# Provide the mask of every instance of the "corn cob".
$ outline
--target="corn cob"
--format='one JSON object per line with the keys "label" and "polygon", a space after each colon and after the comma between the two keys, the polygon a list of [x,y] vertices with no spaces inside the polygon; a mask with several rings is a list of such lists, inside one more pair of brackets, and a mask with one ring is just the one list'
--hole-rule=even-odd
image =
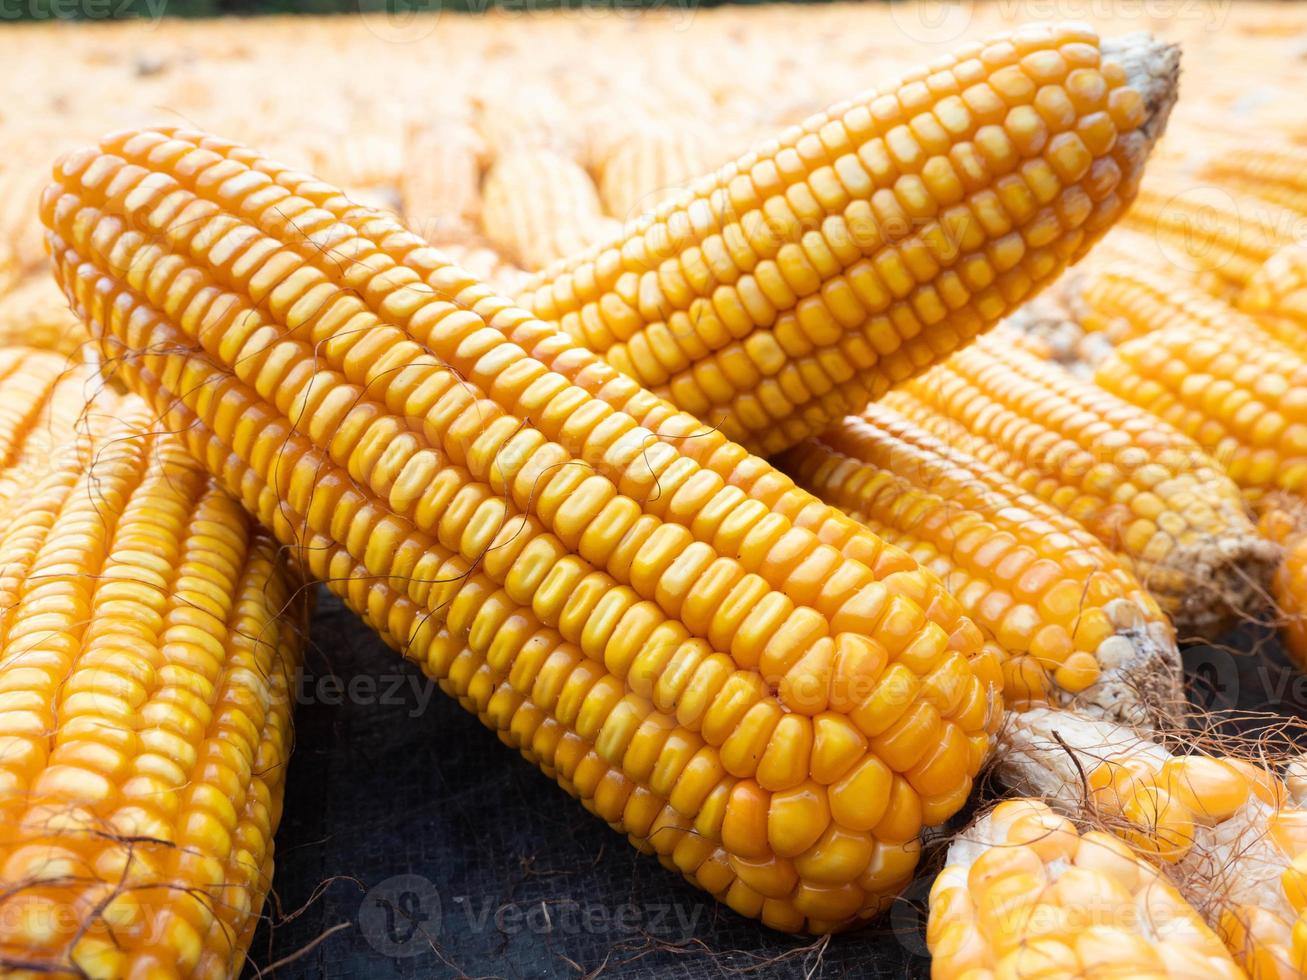
{"label": "corn cob", "polygon": [[68,303],[48,272],[27,277],[7,292],[0,292],[0,346],[23,346],[70,355],[76,354],[86,339],[85,328],[71,311]]}
{"label": "corn cob", "polygon": [[599,246],[541,273],[519,300],[530,312],[557,324],[620,370],[755,451],[772,454],[795,444],[965,344],[1082,256],[1129,202],[1174,98],[1178,52],[1138,35],[1102,45],[1087,27],[1033,27],[961,50],[908,76],[894,88],[833,107],[695,184],[693,195],[674,199],[636,222],[622,239]]}
{"label": "corn cob", "polygon": [[481,201],[481,160],[484,150],[479,137],[469,126],[456,122],[444,122],[414,129],[408,135],[400,187],[405,223],[435,245],[474,238],[480,223]]}
{"label": "corn cob", "polygon": [[803,486],[840,508],[938,574],[972,619],[1010,656],[1004,664],[1004,694],[1010,705],[1072,699],[1107,716],[1155,727],[1174,720],[1184,702],[1179,656],[1168,621],[1120,560],[1075,522],[1042,501],[1016,489],[1007,478],[976,459],[943,444],[882,405],[872,405],[862,417],[850,417],[778,458],[777,463]]}
{"label": "corn cob", "polygon": [[832,930],[874,913],[913,873],[921,825],[937,823],[961,807],[986,750],[995,712],[979,634],[931,573],[753,457],[655,398],[550,327],[501,299],[386,216],[356,208],[334,189],[203,133],[146,130],[119,134],[62,160],[42,207],[58,277],[127,385],[143,393],[214,473],[364,619],[605,820],[735,909],[782,929]]}
{"label": "corn cob", "polygon": [[1303,174],[1301,149],[1288,146],[1269,146],[1243,145],[1216,155],[1203,166],[1201,173],[1242,194],[1259,197],[1281,207],[1287,208],[1302,214],[1307,214],[1307,178]]}
{"label": "corn cob", "polygon": [[1144,412],[1007,343],[1004,333],[997,331],[886,398],[884,403],[946,443],[996,468],[1023,489],[1057,507],[1133,563],[1135,572],[1184,633],[1208,634],[1260,594],[1276,552],[1256,534],[1238,489],[1195,442]]}
{"label": "corn cob", "polygon": [[654,209],[677,194],[685,193],[684,187],[709,169],[713,161],[706,158],[707,135],[693,128],[648,124],[636,127],[606,155],[599,169],[598,191],[607,213],[624,222]]}
{"label": "corn cob", "polygon": [[1073,817],[1097,821],[1155,863],[1163,865],[1180,892],[1218,932],[1239,963],[1254,977],[1296,976],[1307,964],[1307,917],[1299,918],[1307,902],[1307,812],[1290,804],[1286,784],[1267,768],[1239,758],[1201,754],[1179,756],[1123,727],[1066,711],[1034,709],[1010,716],[1001,731],[996,753],[998,780],[1015,791],[1047,799]]}
{"label": "corn cob", "polygon": [[1281,340],[1300,350],[1307,345],[1307,246],[1297,245],[1284,248],[1274,254],[1252,277],[1237,299],[1240,309],[1255,316]]}
{"label": "corn cob", "polygon": [[1103,357],[1114,346],[1169,326],[1226,330],[1252,343],[1264,343],[1269,340],[1307,351],[1307,329],[1299,333],[1293,326],[1278,323],[1270,318],[1241,312],[1222,300],[1194,287],[1178,283],[1165,274],[1127,264],[1118,264],[1102,268],[1090,274],[1071,276],[1063,289],[1068,295],[1068,303],[1076,319],[1088,331],[1102,334],[1110,343],[1103,348]]}
{"label": "corn cob", "polygon": [[1149,977],[1188,980],[1245,977],[1219,938],[1165,876],[1119,840],[1099,829],[1080,833],[1074,823],[1035,799],[1012,799],[996,805],[950,845],[946,865],[931,887],[927,942],[932,954],[932,976],[941,980],[979,980],[992,977]]}
{"label": "corn cob", "polygon": [[505,89],[477,95],[473,100],[475,129],[490,160],[523,152],[548,150],[570,159],[578,155],[577,134],[569,122],[572,114],[569,106],[556,94],[535,87],[525,89],[516,78]]}
{"label": "corn cob", "polygon": [[0,740],[0,854],[5,892],[0,961],[6,975],[74,975],[86,977],[236,977],[272,875],[272,847],[290,744],[290,708],[304,609],[279,559],[277,547],[169,436],[155,432],[155,414],[141,399],[102,391],[86,406],[95,378],[55,354],[5,347],[0,352]]}
{"label": "corn cob", "polygon": [[1215,282],[1211,289],[1224,297],[1238,292],[1276,250],[1292,242],[1303,221],[1296,214],[1252,197],[1231,193],[1224,188],[1178,179],[1146,181],[1125,219],[1127,226],[1155,237],[1172,264],[1195,273],[1206,273]]}
{"label": "corn cob", "polygon": [[1157,331],[1116,348],[1098,367],[1095,380],[1106,390],[1161,419],[1191,437],[1212,455],[1255,505],[1265,494],[1276,490],[1300,496],[1307,491],[1307,359],[1283,345],[1267,341],[1255,343],[1231,330],[1202,328],[1188,323]]}
{"label": "corn cob", "polygon": [[496,158],[486,177],[483,192],[482,228],[488,240],[507,258],[531,272],[543,268],[563,256],[581,251],[593,243],[617,236],[621,224],[604,215],[593,180],[579,164],[560,154],[548,149],[524,149]]}

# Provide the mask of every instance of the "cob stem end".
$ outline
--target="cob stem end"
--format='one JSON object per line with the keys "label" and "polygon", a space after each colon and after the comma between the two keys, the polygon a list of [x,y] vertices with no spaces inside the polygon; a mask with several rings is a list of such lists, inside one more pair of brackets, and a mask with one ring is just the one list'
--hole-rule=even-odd
{"label": "cob stem end", "polygon": [[1145,139],[1150,148],[1164,134],[1169,117],[1177,97],[1180,71],[1181,49],[1179,45],[1161,41],[1148,32],[1133,32],[1117,37],[1104,39],[1102,43],[1103,54],[1121,64],[1128,76],[1129,84],[1140,92],[1145,102],[1147,118],[1138,131]]}
{"label": "cob stem end", "polygon": [[1219,632],[1250,610],[1263,606],[1268,598],[1267,584],[1281,558],[1281,548],[1255,534],[1233,533],[1190,545],[1180,545],[1168,558],[1167,565],[1183,571],[1191,586],[1180,594],[1167,596],[1168,603],[1175,603],[1170,611],[1180,634],[1204,637]]}
{"label": "cob stem end", "polygon": [[1117,629],[1115,634],[1102,642],[1096,655],[1102,671],[1098,681],[1075,697],[1071,707],[1096,716],[1153,731],[1183,729],[1186,703],[1182,685],[1183,669],[1173,635],[1164,623],[1148,620],[1133,602],[1118,598],[1103,607]]}

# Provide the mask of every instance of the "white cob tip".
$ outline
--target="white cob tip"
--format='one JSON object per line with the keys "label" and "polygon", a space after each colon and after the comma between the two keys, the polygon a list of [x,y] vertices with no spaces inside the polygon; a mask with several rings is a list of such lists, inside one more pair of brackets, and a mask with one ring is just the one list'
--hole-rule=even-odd
{"label": "white cob tip", "polygon": [[1115,61],[1125,69],[1129,84],[1140,92],[1145,102],[1147,117],[1140,130],[1151,147],[1164,133],[1169,116],[1177,98],[1181,56],[1180,45],[1161,41],[1148,32],[1133,32],[1117,37],[1105,39],[1101,46],[1104,57]]}

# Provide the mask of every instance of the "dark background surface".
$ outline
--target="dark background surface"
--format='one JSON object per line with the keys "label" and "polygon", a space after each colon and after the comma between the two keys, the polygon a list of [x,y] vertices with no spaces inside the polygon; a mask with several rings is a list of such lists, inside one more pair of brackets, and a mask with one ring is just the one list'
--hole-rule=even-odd
{"label": "dark background surface", "polygon": [[[732,913],[634,849],[380,642],[350,613],[325,594],[319,601],[296,712],[296,738],[277,849],[275,892],[251,950],[247,978],[270,974],[278,978],[589,977],[889,978],[929,976],[919,922],[930,879],[922,879],[879,924],[825,941],[781,935]],[[1300,715],[1307,706],[1307,679],[1288,666],[1268,629],[1248,626],[1217,645],[1186,650],[1194,698],[1210,709],[1225,709],[1243,727],[1266,724],[1262,711]]]}

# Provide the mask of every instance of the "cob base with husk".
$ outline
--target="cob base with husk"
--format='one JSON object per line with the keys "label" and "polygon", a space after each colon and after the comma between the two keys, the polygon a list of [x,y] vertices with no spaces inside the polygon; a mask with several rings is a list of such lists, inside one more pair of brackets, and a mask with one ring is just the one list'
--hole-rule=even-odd
{"label": "cob base with husk", "polygon": [[[1223,939],[1236,961],[1256,977],[1281,976],[1301,968],[1307,944],[1298,925],[1304,875],[1300,858],[1307,850],[1307,812],[1290,805],[1285,785],[1262,760],[1224,755],[1180,754],[1127,727],[1077,713],[1039,708],[1009,715],[999,735],[994,764],[994,777],[1010,790],[1045,802],[1082,825],[1107,832],[1159,867],[1181,896]],[[931,900],[940,919],[936,935],[948,920],[975,922],[985,909],[985,899],[960,891],[984,846],[1012,842],[983,823],[978,830],[966,834],[951,848],[948,863],[960,869],[943,874]],[[1015,876],[1004,891],[1009,917],[993,924],[985,935],[993,944],[990,960],[1040,933],[1014,912],[1036,906],[1045,894],[1042,879]],[[1119,890],[1100,908],[1088,895],[1082,896],[1084,916],[1126,907]],[[1119,937],[1125,951],[1136,953],[1139,946]],[[1174,896],[1166,894],[1165,908],[1176,911]],[[1039,847],[1038,841],[1028,837],[1019,844]],[[1054,939],[1075,946],[1075,936]],[[1181,921],[1182,931],[1192,932],[1192,923]],[[1073,901],[1063,903],[1074,914]],[[1041,817],[1039,826],[1053,827]]]}
{"label": "cob base with husk", "polygon": [[1162,871],[1142,858],[1119,839],[1100,830],[1084,830],[1040,800],[1027,798],[1002,801],[955,837],[931,891],[927,943],[932,955],[932,976],[944,980],[985,980],[997,976],[1071,977],[1094,976],[1241,980],[1246,976],[1222,942]]}

